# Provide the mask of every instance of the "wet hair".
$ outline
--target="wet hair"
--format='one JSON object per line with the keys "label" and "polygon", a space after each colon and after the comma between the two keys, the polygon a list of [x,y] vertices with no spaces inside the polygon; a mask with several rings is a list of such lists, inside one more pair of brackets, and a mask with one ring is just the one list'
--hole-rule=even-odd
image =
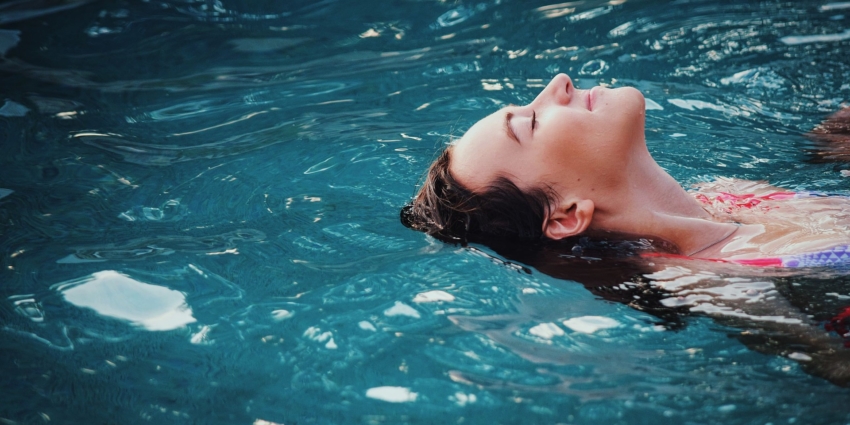
{"label": "wet hair", "polygon": [[444,150],[429,168],[422,186],[412,201],[401,209],[401,221],[406,226],[429,234],[444,241],[463,244],[520,241],[544,240],[543,224],[550,211],[550,207],[558,198],[551,186],[545,186],[521,189],[507,177],[500,176],[479,192],[468,189],[454,178],[449,169],[452,147]]}
{"label": "wet hair", "polygon": [[[524,273],[532,273],[526,265],[552,277],[581,283],[592,293],[606,300],[619,302],[662,319],[661,324],[670,329],[678,329],[685,325],[681,317],[690,311],[685,307],[667,307],[662,301],[671,295],[645,279],[646,265],[636,254],[644,252],[660,252],[677,253],[676,248],[663,240],[651,240],[630,235],[606,233],[604,237],[575,236],[555,241],[546,238],[543,232],[543,223],[558,197],[550,186],[522,190],[507,177],[498,177],[481,191],[472,191],[455,180],[450,171],[451,146],[442,152],[429,168],[421,188],[411,202],[402,208],[400,216],[402,223],[407,227],[427,233],[445,242],[456,243],[483,254],[495,262]],[[496,256],[467,244],[480,243],[490,249]]]}

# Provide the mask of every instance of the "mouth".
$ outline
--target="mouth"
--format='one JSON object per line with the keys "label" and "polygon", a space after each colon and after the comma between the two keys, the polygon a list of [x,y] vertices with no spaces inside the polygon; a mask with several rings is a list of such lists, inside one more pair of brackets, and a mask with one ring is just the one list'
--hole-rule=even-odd
{"label": "mouth", "polygon": [[597,87],[591,88],[593,89],[588,90],[586,98],[586,104],[587,110],[592,112],[593,108],[593,102],[594,92],[596,88]]}

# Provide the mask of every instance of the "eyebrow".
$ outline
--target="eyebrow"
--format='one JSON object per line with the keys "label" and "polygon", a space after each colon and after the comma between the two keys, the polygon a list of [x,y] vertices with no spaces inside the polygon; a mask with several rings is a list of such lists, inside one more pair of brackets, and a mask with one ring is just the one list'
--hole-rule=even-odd
{"label": "eyebrow", "polygon": [[504,130],[509,137],[517,143],[521,144],[517,136],[514,132],[511,125],[510,126],[510,121],[513,117],[513,113],[507,112],[505,116],[504,125]]}

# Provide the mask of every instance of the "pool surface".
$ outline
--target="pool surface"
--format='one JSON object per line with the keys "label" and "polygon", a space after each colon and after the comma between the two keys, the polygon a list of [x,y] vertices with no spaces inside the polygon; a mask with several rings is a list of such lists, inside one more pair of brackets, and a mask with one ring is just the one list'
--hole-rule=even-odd
{"label": "pool surface", "polygon": [[[803,134],[850,100],[850,3],[834,1],[578,1],[558,4],[517,0],[451,1],[44,0],[0,3],[0,422],[7,424],[738,424],[848,424],[850,391],[825,379],[834,370],[850,370],[850,348],[824,326],[830,316],[850,305],[850,275],[845,271],[813,271],[807,275],[708,270],[689,264],[637,279],[626,262],[587,259],[554,271],[479,247],[450,246],[403,227],[397,217],[438,150],[480,118],[506,104],[529,102],[553,74],[567,72],[578,85],[637,86],[647,97],[647,142],[658,162],[685,186],[722,177],[763,180],[790,190],[848,194],[849,164],[811,162]],[[655,308],[612,292],[657,281],[683,284],[706,277],[726,283],[714,294],[782,310],[725,316],[721,306]],[[836,351],[819,357],[809,353],[789,322],[812,320],[814,333]]]}

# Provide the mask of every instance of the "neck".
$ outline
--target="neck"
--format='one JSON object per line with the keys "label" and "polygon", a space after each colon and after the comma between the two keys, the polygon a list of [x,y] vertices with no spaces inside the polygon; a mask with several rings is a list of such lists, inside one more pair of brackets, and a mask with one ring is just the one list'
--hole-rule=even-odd
{"label": "neck", "polygon": [[638,152],[630,156],[630,160],[618,179],[613,181],[613,196],[609,196],[596,202],[596,210],[591,230],[643,235],[652,238],[664,240],[676,246],[680,254],[698,256],[710,256],[717,253],[724,245],[723,241],[730,239],[737,228],[736,224],[715,221],[711,215],[667,173],[652,159],[644,145]]}

